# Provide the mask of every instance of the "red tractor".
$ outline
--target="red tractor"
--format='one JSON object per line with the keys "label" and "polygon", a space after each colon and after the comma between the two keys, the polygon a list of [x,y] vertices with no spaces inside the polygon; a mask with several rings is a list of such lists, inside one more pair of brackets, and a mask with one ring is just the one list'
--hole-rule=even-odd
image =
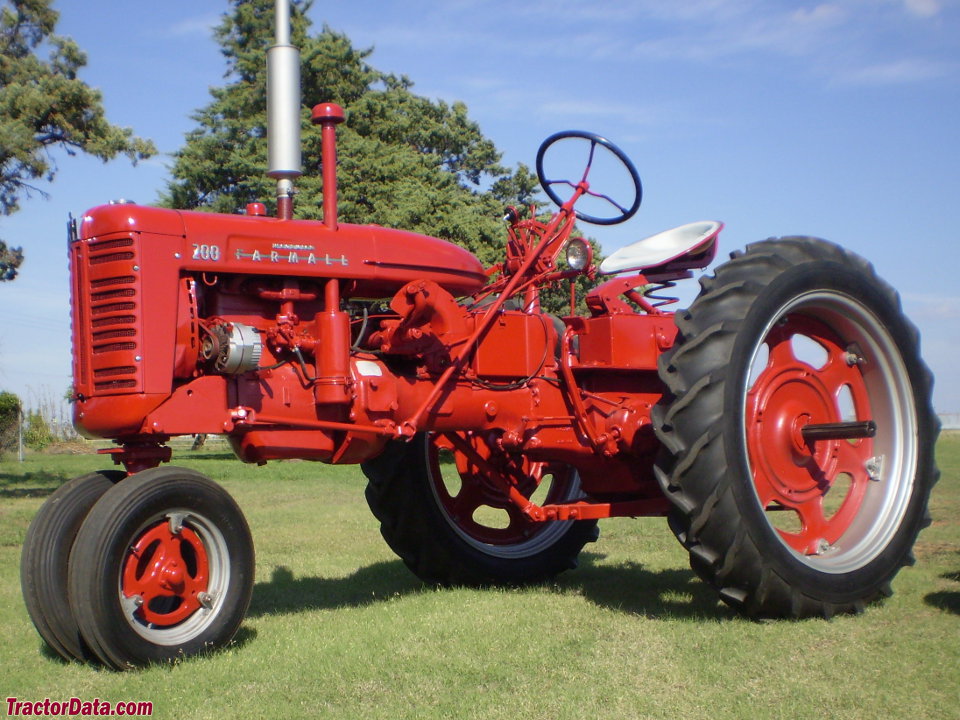
{"label": "red tractor", "polygon": [[[29,613],[44,640],[65,658],[93,658],[117,669],[176,658],[228,643],[243,620],[253,588],[254,548],[242,511],[223,489],[193,470],[168,466],[170,437],[201,433],[225,435],[241,461],[258,463],[290,458],[360,464],[368,480],[366,498],[388,544],[425,583],[477,585],[542,581],[575,566],[582,547],[598,537],[598,519],[665,515],[696,571],[728,603],[751,617],[804,617],[856,611],[885,594],[928,518],[937,423],[930,401],[932,379],[919,354],[917,332],[901,312],[898,296],[864,260],[824,240],[794,236],[755,243],[700,280],[701,293],[686,311],[668,312],[662,291],[711,263],[722,224],[702,221],[646,238],[593,264],[589,244],[573,236],[576,221],[611,224],[631,218],[642,201],[638,172],[622,151],[603,137],[579,131],[555,134],[540,147],[535,164],[543,190],[560,207],[549,220],[509,207],[504,260],[489,269],[464,250],[442,240],[392,229],[341,223],[337,219],[335,129],[344,112],[329,102],[312,110],[323,136],[324,221],[292,220],[292,179],[300,173],[297,93],[273,115],[294,117],[279,135],[271,128],[271,176],[278,180],[277,217],[254,203],[242,217],[119,204],[97,207],[69,226],[76,422],[88,436],[114,439],[113,459],[125,469],[94,473],[65,483],[41,508],[25,539],[21,581]],[[551,315],[540,307],[541,289],[584,275],[599,282],[584,298],[588,314]],[[597,189],[593,171],[604,158],[621,162],[631,186],[618,198]],[[582,146],[582,164],[573,176],[546,172],[556,144]],[[270,66],[287,79],[297,65],[282,16]]]}

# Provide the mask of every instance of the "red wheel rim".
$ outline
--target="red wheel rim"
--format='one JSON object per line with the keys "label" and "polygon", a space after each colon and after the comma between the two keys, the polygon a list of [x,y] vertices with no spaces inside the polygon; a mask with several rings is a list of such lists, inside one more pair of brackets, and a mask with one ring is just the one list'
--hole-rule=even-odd
{"label": "red wheel rim", "polygon": [[124,561],[121,579],[121,591],[124,597],[134,599],[138,605],[133,617],[152,627],[169,627],[181,623],[203,607],[209,583],[209,561],[204,545],[197,533],[186,526],[172,528],[173,520],[164,519],[144,529],[131,545]]}
{"label": "red wheel rim", "polygon": [[[464,453],[457,451],[449,440],[441,435],[434,435],[429,443],[428,464],[433,491],[448,521],[460,535],[472,544],[501,548],[513,555],[533,554],[548,542],[553,542],[553,532],[566,532],[566,523],[542,523],[533,521],[511,502],[504,490],[473,463]],[[571,467],[557,463],[534,462],[500,453],[491,453],[486,442],[473,433],[467,433],[467,440],[482,458],[516,481],[516,488],[529,499],[545,481],[550,483],[541,504],[564,501],[579,496],[579,477]],[[442,461],[452,457],[455,467],[442,468]]]}
{"label": "red wheel rim", "polygon": [[[872,418],[868,389],[857,357],[832,328],[811,316],[795,313],[784,316],[768,333],[764,341],[768,351],[767,363],[747,392],[745,412],[747,448],[757,497],[784,543],[802,555],[818,555],[828,551],[851,526],[858,515],[871,481],[866,467],[874,452],[872,438],[805,441],[801,431],[807,425],[834,423],[852,419],[842,415],[851,408],[841,408],[841,396],[845,395],[857,419]],[[798,336],[811,341],[825,351],[825,359],[814,362],[796,357],[795,340]],[[774,521],[777,512],[793,513],[795,522]]]}

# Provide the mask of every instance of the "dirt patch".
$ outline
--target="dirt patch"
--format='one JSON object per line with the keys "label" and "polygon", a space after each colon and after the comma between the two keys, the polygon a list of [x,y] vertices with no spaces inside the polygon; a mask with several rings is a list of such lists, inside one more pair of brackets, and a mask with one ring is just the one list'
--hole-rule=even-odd
{"label": "dirt patch", "polygon": [[93,445],[83,440],[71,440],[53,443],[43,450],[44,454],[59,455],[75,455],[96,453],[96,449]]}

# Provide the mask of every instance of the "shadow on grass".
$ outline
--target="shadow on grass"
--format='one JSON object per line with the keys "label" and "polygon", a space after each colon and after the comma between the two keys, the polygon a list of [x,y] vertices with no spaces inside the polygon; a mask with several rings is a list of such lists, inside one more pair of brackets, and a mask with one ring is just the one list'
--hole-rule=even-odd
{"label": "shadow on grass", "polygon": [[[955,614],[960,615],[960,591],[939,591],[926,595],[924,599],[927,604]],[[956,582],[960,582],[960,572],[946,573],[941,576],[944,579]]]}
{"label": "shadow on grass", "polygon": [[49,496],[58,488],[52,487],[50,488],[0,488],[0,498],[40,498]]}
{"label": "shadow on grass", "polygon": [[941,591],[928,594],[924,599],[926,603],[945,611],[960,615],[960,592],[954,591]]}
{"label": "shadow on grass", "polygon": [[270,580],[256,583],[248,615],[252,617],[275,613],[286,613],[322,609],[333,609],[341,607],[358,607],[419,591],[425,586],[409,572],[400,560],[376,563],[360,569],[350,576],[342,578],[303,577],[295,578],[291,570],[283,565],[274,569]]}
{"label": "shadow on grass", "polygon": [[257,638],[257,631],[245,625],[240,627],[232,640],[226,647],[209,652],[214,655],[231,649],[242,648]]}
{"label": "shadow on grass", "polygon": [[559,576],[555,585],[562,590],[574,590],[590,601],[599,606],[652,618],[690,618],[726,620],[735,616],[734,612],[720,602],[715,591],[687,568],[675,568],[653,571],[645,569],[641,563],[627,562],[614,566],[598,564],[605,555],[593,553],[582,553],[579,558],[580,564],[577,570]]}
{"label": "shadow on grass", "polygon": [[[580,556],[580,569],[564,574],[547,587],[561,593],[573,591],[599,606],[654,618],[696,618],[720,620],[733,617],[733,612],[719,603],[716,594],[689,570],[673,569],[652,572],[637,563],[627,563],[616,567],[597,565],[604,556],[585,553]],[[409,572],[399,559],[370,565],[345,578],[295,577],[288,567],[275,567],[270,581],[256,583],[248,615],[254,617],[269,614],[364,606],[418,592],[426,586]]]}
{"label": "shadow on grass", "polygon": [[0,498],[22,498],[45,497],[51,494],[62,484],[67,480],[67,476],[62,473],[36,472],[15,473],[11,472],[1,472],[0,477]]}
{"label": "shadow on grass", "polygon": [[[213,657],[233,649],[242,648],[257,638],[256,630],[245,625],[240,627],[230,642],[222,648],[208,649],[198,653],[199,657]],[[40,654],[48,661],[65,666],[77,663],[85,665],[96,671],[112,672],[113,669],[105,666],[91,655],[87,661],[67,660],[45,642],[40,641]],[[192,658],[182,659],[183,658],[163,663],[153,663],[151,667],[166,669],[172,669],[185,662],[189,662]]]}
{"label": "shadow on grass", "polygon": [[63,665],[67,665],[71,663],[64,658],[45,642],[41,640],[40,645],[40,654],[47,660]]}

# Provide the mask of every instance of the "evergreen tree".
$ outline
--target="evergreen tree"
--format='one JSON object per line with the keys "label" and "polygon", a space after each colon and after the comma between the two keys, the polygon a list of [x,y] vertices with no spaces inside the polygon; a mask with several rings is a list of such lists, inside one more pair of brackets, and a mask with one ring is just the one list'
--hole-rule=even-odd
{"label": "evergreen tree", "polygon": [[[322,214],[320,129],[310,124],[310,107],[321,102],[336,102],[345,109],[348,121],[338,127],[339,218],[344,222],[369,223],[415,231],[457,242],[491,264],[501,258],[505,234],[501,219],[504,204],[530,204],[537,189],[536,179],[525,167],[512,174],[500,164],[500,154],[469,117],[465,104],[430,100],[414,94],[409,78],[380,72],[368,63],[372,50],[357,50],[347,37],[326,27],[318,34],[310,33],[309,0],[294,0],[291,41],[301,52],[303,175],[296,183],[295,217],[318,220]],[[273,212],[274,182],[264,175],[267,164],[265,51],[273,42],[273,0],[233,0],[215,34],[226,60],[228,84],[212,90],[212,102],[193,116],[199,126],[188,134],[183,148],[176,153],[172,179],[162,200],[167,206],[233,213],[254,201],[265,201]]]}
{"label": "evergreen tree", "polygon": [[[52,34],[59,14],[50,7],[51,0],[1,0],[0,5],[0,214],[9,215],[18,209],[21,198],[33,192],[45,194],[31,183],[37,179],[52,180],[57,169],[51,155],[52,149],[59,148],[71,155],[82,152],[106,161],[122,154],[135,162],[157,152],[151,142],[133,136],[131,129],[113,126],[106,119],[100,93],[79,79],[76,72],[86,64],[86,56],[72,40]],[[0,281],[13,279],[23,258],[21,248],[9,248],[0,240]],[[50,48],[47,60],[37,56],[40,48]]]}
{"label": "evergreen tree", "polygon": [[18,269],[23,260],[22,248],[9,248],[4,241],[0,240],[0,281],[12,280],[16,277]]}

